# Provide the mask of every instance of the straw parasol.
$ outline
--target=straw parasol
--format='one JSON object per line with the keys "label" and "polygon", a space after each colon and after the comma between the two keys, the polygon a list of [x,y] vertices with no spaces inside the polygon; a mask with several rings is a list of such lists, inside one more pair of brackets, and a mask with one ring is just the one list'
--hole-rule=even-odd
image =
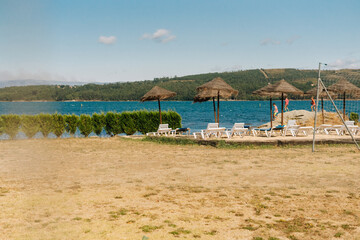
{"label": "straw parasol", "polygon": [[343,94],[343,117],[345,120],[345,115],[346,103],[345,101],[346,97],[346,93],[349,94],[355,95],[360,94],[360,88],[359,88],[343,78],[336,83],[332,85],[327,88],[328,90],[333,92],[337,94]]}
{"label": "straw parasol", "polygon": [[282,115],[281,120],[281,125],[285,125],[283,123],[283,106],[284,94],[289,93],[299,95],[303,94],[303,92],[297,88],[287,82],[283,79],[278,82],[273,84],[269,84],[266,86],[253,92],[254,95],[266,96],[270,96],[270,115],[271,129],[272,127],[272,97],[277,97],[281,96],[282,105],[281,110]]}
{"label": "straw parasol", "polygon": [[176,95],[176,93],[165,89],[157,86],[154,87],[142,97],[140,101],[142,102],[147,101],[151,101],[156,100],[158,101],[159,111],[160,120],[160,124],[162,123],[161,108],[160,104],[160,100],[166,99],[170,97],[172,97]]}
{"label": "straw parasol", "polygon": [[[238,93],[238,91],[234,89],[222,79],[223,78],[218,77],[200,86],[196,89],[198,93],[194,98],[194,102],[203,102],[212,99],[213,101],[214,112],[215,122],[219,123],[219,108],[220,106],[219,101],[220,97],[223,98],[228,98],[232,96],[236,96]],[[216,114],[215,99],[217,96],[217,117]]]}
{"label": "straw parasol", "polygon": [[[323,124],[325,123],[324,112],[324,100],[323,102],[324,97],[328,97],[328,96],[324,88],[320,85],[319,88],[319,97],[321,98],[321,102],[322,116]],[[316,87],[312,89],[311,89],[305,93],[306,95],[311,96],[317,95],[317,87]],[[329,94],[333,99],[336,94],[331,91],[328,90]]]}

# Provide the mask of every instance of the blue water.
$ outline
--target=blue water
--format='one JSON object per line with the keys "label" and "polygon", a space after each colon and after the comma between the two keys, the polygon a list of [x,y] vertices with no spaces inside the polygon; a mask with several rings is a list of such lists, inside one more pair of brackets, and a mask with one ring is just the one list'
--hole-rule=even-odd
{"label": "blue water", "polygon": [[[138,102],[0,102],[0,114],[30,114],[49,113],[74,114],[78,115],[83,114],[91,114],[112,111],[117,112],[148,109],[146,110],[158,110],[158,106],[157,102],[146,102],[142,103]],[[255,126],[260,125],[269,121],[269,101],[222,101],[220,104],[220,126],[230,128],[236,122],[243,122],[247,125],[251,125]],[[208,122],[214,122],[213,106],[212,102],[194,103],[190,101],[162,101],[161,106],[162,110],[173,110],[181,114],[183,127],[189,127],[192,131],[197,131],[206,128]],[[310,111],[310,101],[290,101],[289,106],[290,110],[297,110],[304,109]],[[360,101],[347,101],[347,111],[360,112]],[[325,110],[330,111],[335,111],[328,100],[324,102]],[[342,101],[335,101],[340,111],[342,109]],[[281,101],[274,101],[281,112]]]}

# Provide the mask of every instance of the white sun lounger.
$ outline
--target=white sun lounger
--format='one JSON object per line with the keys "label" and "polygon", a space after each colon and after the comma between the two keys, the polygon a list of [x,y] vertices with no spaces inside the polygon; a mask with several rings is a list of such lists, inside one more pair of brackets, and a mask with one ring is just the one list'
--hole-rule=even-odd
{"label": "white sun lounger", "polygon": [[292,136],[296,136],[299,130],[300,126],[298,125],[296,125],[296,120],[289,120],[283,132],[283,136],[286,136],[288,132],[290,132]]}
{"label": "white sun lounger", "polygon": [[[345,126],[346,125],[335,125],[328,129],[328,132],[335,131],[337,135],[341,136],[348,132]],[[345,121],[345,123],[350,132],[354,135],[358,135],[356,134],[360,132],[360,130],[359,126],[356,125],[355,126],[354,121]]]}
{"label": "white sun lounger", "polygon": [[298,132],[297,130],[296,136],[300,135],[298,134],[301,133],[305,136],[307,136],[312,133],[313,133],[313,130],[314,128],[310,126],[302,126],[304,127],[299,127]]}
{"label": "white sun lounger", "polygon": [[211,136],[220,137],[224,134],[226,135],[226,128],[224,127],[219,127],[219,124],[217,123],[208,123],[208,125],[206,129],[200,131],[202,132],[198,133],[193,133],[195,139],[196,138],[200,135],[202,138],[203,139],[210,138]]}
{"label": "white sun lounger", "polygon": [[248,132],[248,128],[246,128],[244,127],[244,123],[235,123],[231,129],[231,130],[226,131],[227,137],[230,138],[236,135],[240,135],[238,136],[242,137]]}
{"label": "white sun lounger", "polygon": [[329,131],[327,130],[331,129],[332,125],[328,124],[321,124],[320,126],[316,127],[316,133],[320,133],[329,134]]}
{"label": "white sun lounger", "polygon": [[158,128],[157,132],[150,132],[145,135],[150,136],[152,136],[150,135],[157,136],[163,135],[167,136],[173,133],[173,130],[167,126],[169,125],[167,124],[160,124]]}

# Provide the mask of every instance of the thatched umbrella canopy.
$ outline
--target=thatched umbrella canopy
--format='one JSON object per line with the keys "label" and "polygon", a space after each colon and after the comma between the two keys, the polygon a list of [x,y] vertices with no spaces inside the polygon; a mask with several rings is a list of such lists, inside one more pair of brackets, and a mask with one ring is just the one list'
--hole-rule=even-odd
{"label": "thatched umbrella canopy", "polygon": [[282,104],[281,111],[282,115],[281,120],[281,124],[284,125],[283,122],[283,106],[284,94],[289,93],[299,95],[303,94],[303,91],[300,90],[287,82],[283,79],[278,82],[273,84],[269,84],[266,86],[253,92],[254,95],[266,96],[270,96],[270,116],[271,128],[272,126],[272,97],[277,97],[281,96]]}
{"label": "thatched umbrella canopy", "polygon": [[[220,106],[219,101],[220,97],[223,98],[228,98],[232,96],[237,96],[238,92],[238,91],[234,89],[222,79],[223,78],[218,77],[200,86],[196,89],[198,93],[194,98],[194,102],[203,102],[212,99],[213,101],[214,112],[215,122],[219,123],[219,108]],[[217,117],[216,115],[215,98],[217,97],[218,102],[217,107]]]}
{"label": "thatched umbrella canopy", "polygon": [[158,101],[160,120],[160,125],[162,122],[161,111],[160,100],[166,99],[170,97],[172,97],[176,95],[176,93],[165,89],[157,86],[154,87],[142,97],[140,101],[142,102],[147,101],[151,101],[156,100]]}
{"label": "thatched umbrella canopy", "polygon": [[[324,88],[320,85],[319,88],[319,96],[321,99],[321,104],[322,114],[323,124],[325,123],[324,112],[324,100],[323,102],[324,97],[328,97],[328,96]],[[311,89],[305,93],[306,95],[311,96],[316,96],[317,94],[317,87]],[[331,91],[328,90],[329,93],[332,98],[334,98],[336,94]]]}
{"label": "thatched umbrella canopy", "polygon": [[333,92],[337,94],[343,94],[343,118],[345,119],[346,99],[346,94],[351,94],[356,96],[356,95],[360,94],[360,88],[359,88],[345,79],[342,79],[340,80],[334,84],[333,84],[327,88],[328,90]]}

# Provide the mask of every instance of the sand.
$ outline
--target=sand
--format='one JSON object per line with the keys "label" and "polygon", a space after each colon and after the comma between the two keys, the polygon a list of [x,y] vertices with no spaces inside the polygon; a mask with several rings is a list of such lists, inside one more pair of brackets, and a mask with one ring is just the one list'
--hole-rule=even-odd
{"label": "sand", "polygon": [[168,145],[116,137],[107,139],[91,138],[0,141],[0,239],[142,239],[145,235],[149,240],[162,239],[333,239],[360,239],[360,174],[359,153],[353,145],[317,146],[317,152],[312,153],[310,146],[292,147],[267,147],[228,149],[220,149],[207,146],[187,145]]}

